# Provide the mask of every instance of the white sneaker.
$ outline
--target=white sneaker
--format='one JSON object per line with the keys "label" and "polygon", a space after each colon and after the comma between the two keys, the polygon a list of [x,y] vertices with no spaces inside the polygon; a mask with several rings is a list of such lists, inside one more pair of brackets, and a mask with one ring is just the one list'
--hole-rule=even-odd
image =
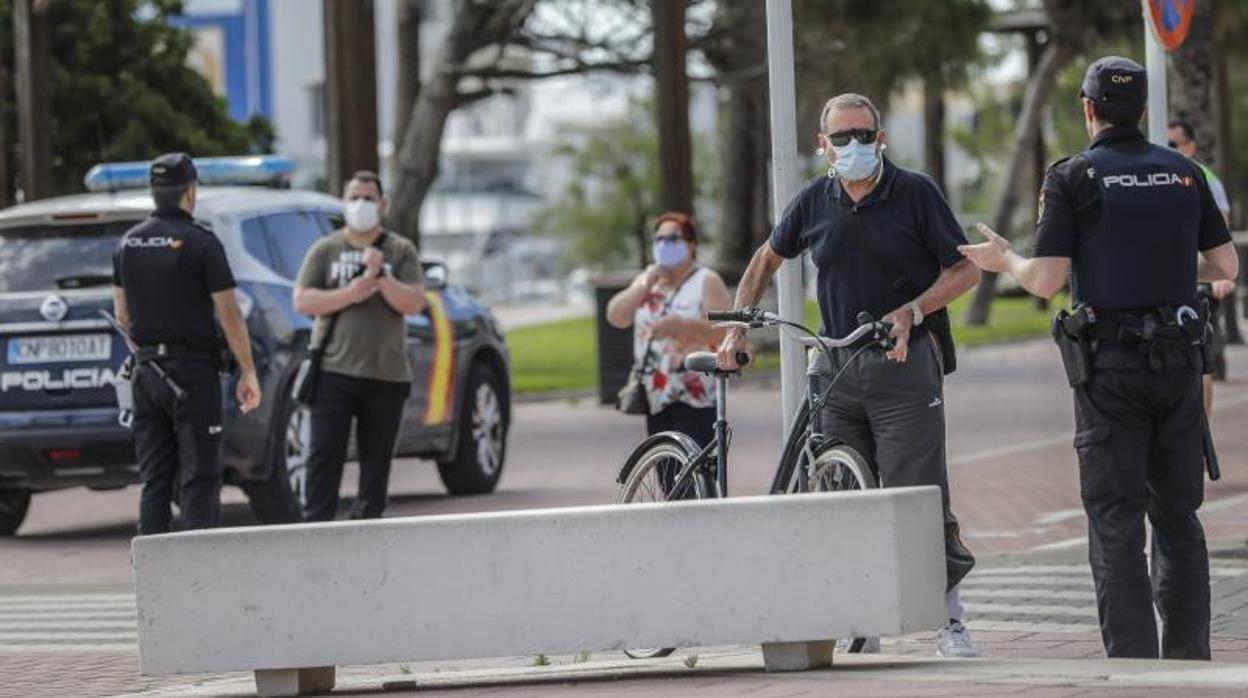
{"label": "white sneaker", "polygon": [[[861,638],[862,643],[855,653],[864,654],[880,654],[880,637],[870,637],[868,638]],[[837,641],[834,651],[839,654],[850,653],[850,649],[857,638],[842,638]]]}
{"label": "white sneaker", "polygon": [[938,656],[945,657],[972,658],[981,656],[980,650],[971,642],[968,631],[962,622],[954,621],[948,625],[938,630],[936,640]]}

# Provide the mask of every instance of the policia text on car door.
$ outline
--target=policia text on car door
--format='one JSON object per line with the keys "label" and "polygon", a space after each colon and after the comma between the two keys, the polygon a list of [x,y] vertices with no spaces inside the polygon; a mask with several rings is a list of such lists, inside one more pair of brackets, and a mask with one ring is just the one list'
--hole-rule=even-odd
{"label": "policia text on car door", "polygon": [[[1033,259],[1015,254],[998,234],[980,225],[989,242],[964,247],[962,252],[986,270],[1011,273],[1030,292],[1049,298],[1063,286],[1070,271],[1075,313],[1059,317],[1054,328],[1075,394],[1076,434],[1081,490],[1089,531],[1089,558],[1095,582],[1103,640],[1109,656],[1209,659],[1210,599],[1206,542],[1196,512],[1203,498],[1201,378],[1206,317],[1196,300],[1196,280],[1235,279],[1239,266],[1228,231],[1199,167],[1177,152],[1147,142],[1138,126],[1146,104],[1147,78],[1142,67],[1126,58],[1106,57],[1087,69],[1080,96],[1091,144],[1086,151],[1055,164],[1046,175]],[[1146,514],[1153,526],[1151,581],[1144,550]],[[1154,602],[1163,626],[1159,644]]]}
{"label": "policia text on car door", "polygon": [[259,405],[260,390],[252,359],[248,333],[234,294],[235,283],[222,246],[210,230],[192,220],[196,194],[196,170],[189,155],[173,152],[157,158],[151,165],[150,182],[156,209],[152,216],[126,233],[114,255],[114,304],[117,317],[137,345],[133,382],[135,448],[143,487],[140,505],[139,534],[163,533],[171,529],[171,503],[177,482],[184,528],[212,527],[219,523],[222,476],[223,407],[219,371],[220,341],[214,325],[214,309],[240,370],[236,395],[244,413]]}

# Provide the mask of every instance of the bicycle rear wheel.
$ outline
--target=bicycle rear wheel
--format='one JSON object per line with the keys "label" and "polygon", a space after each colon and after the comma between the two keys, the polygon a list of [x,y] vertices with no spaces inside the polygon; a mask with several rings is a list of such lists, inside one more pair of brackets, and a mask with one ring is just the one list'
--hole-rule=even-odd
{"label": "bicycle rear wheel", "polygon": [[[617,479],[621,484],[617,500],[620,504],[634,503],[663,502],[694,497],[699,499],[715,496],[715,490],[707,488],[704,478],[696,474],[668,492],[672,480],[693,461],[699,451],[695,443],[684,434],[673,432],[663,432],[650,437],[637,448],[626,462]],[[667,657],[676,650],[671,647],[658,648],[636,648],[623,650],[627,656],[634,659],[645,659]]]}
{"label": "bicycle rear wheel", "polygon": [[[878,482],[870,465],[865,458],[852,448],[842,444],[833,444],[823,448],[815,458],[809,485],[812,492],[838,492],[868,490],[878,488]],[[838,649],[847,653],[861,653],[868,646],[869,638],[844,638],[838,645]],[[871,644],[878,653],[878,640]]]}

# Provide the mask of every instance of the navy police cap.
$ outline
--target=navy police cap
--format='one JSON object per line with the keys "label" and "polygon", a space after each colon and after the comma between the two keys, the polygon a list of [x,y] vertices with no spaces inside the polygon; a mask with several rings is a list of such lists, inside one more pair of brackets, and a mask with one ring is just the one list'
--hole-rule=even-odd
{"label": "navy police cap", "polygon": [[1147,100],[1147,78],[1145,69],[1133,60],[1117,56],[1106,56],[1095,61],[1087,69],[1082,85],[1081,96],[1102,103],[1128,104],[1143,106]]}
{"label": "navy police cap", "polygon": [[161,155],[152,161],[150,172],[150,186],[179,186],[195,182],[197,178],[197,172],[191,157],[187,153],[175,152]]}

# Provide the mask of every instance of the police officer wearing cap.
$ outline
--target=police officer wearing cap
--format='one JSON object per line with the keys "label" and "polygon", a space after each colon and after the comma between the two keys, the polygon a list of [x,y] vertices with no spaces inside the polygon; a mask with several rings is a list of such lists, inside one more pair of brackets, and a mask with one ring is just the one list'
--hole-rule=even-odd
{"label": "police officer wearing cap", "polygon": [[133,431],[142,486],[139,535],[170,531],[174,489],[180,492],[179,506],[184,529],[212,527],[219,524],[222,477],[223,402],[219,372],[220,343],[214,322],[214,312],[240,370],[235,393],[243,413],[258,407],[261,394],[252,359],[247,329],[234,293],[235,283],[222,245],[207,226],[192,219],[196,198],[196,170],[189,155],[171,152],[154,160],[149,174],[155,209],[151,217],[125,233],[114,255],[113,295],[116,317],[140,349],[135,354]]}
{"label": "police officer wearing cap", "polygon": [[[1204,325],[1195,294],[1196,281],[1234,280],[1239,266],[1228,231],[1200,168],[1178,152],[1148,142],[1138,126],[1146,105],[1147,78],[1143,67],[1126,58],[1105,57],[1088,67],[1080,97],[1091,144],[1086,151],[1052,165],[1045,178],[1033,258],[1027,259],[1012,251],[1007,241],[981,224],[987,242],[961,248],[981,269],[1012,274],[1029,292],[1048,299],[1064,286],[1069,271],[1075,311],[1058,313],[1053,329],[1075,396],[1076,436],[1082,498],[1088,521],[1090,565],[1094,576],[1103,641],[1110,657],[1157,658],[1160,647],[1153,603],[1161,617],[1160,657],[1210,659],[1210,597],[1206,541],[1196,513],[1203,497],[1202,446],[1206,430],[1201,401]],[[1145,555],[1145,516],[1152,524],[1152,580]]]}

